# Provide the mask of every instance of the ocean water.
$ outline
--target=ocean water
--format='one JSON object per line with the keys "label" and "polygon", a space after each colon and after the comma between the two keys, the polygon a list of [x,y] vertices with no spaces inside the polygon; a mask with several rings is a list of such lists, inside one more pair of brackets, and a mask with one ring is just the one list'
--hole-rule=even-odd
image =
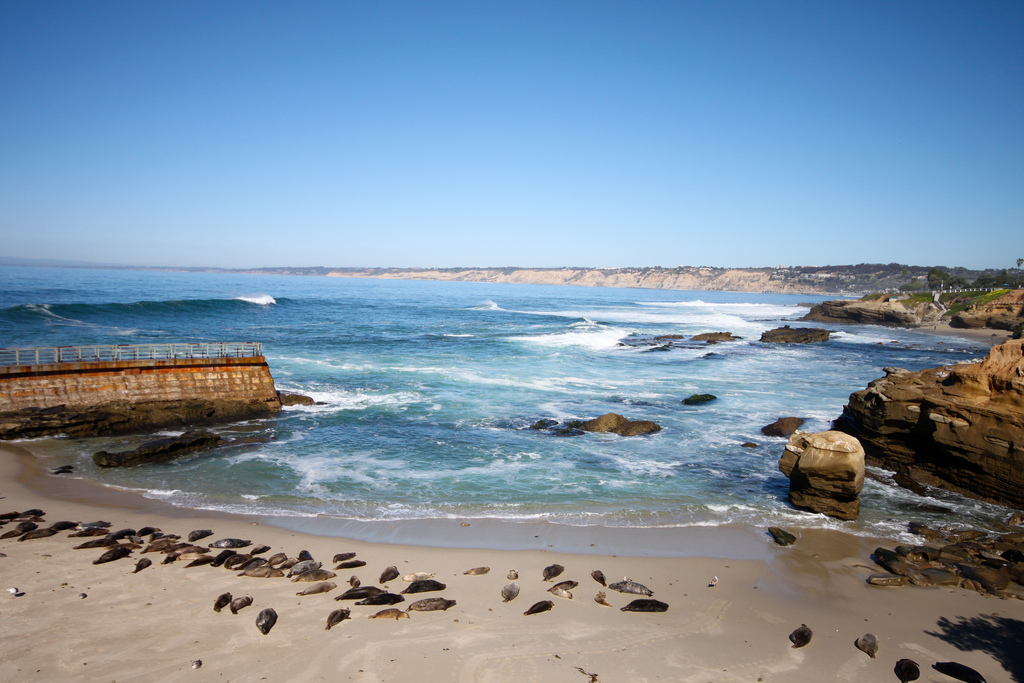
{"label": "ocean water", "polygon": [[[187,507],[337,521],[488,519],[580,526],[657,527],[798,525],[842,528],[858,533],[898,537],[908,520],[985,525],[1005,515],[1005,510],[940,491],[924,498],[889,484],[883,471],[865,484],[860,521],[840,522],[793,510],[787,502],[788,481],[776,468],[786,440],[762,436],[760,428],[782,416],[802,416],[808,430],[825,430],[850,396],[892,365],[913,370],[981,358],[987,350],[970,342],[890,328],[832,324],[832,341],[810,345],[760,344],[761,331],[797,321],[822,296],[757,294],[195,273],[2,267],[0,271],[0,347],[152,342],[261,341],[278,388],[310,395],[319,405],[287,408],[279,417],[218,426],[231,446],[176,462],[121,470],[100,470],[90,462],[93,451],[134,448],[144,438],[44,439],[28,444],[49,465],[74,464],[77,476]],[[658,434],[627,438],[598,433],[566,437],[528,428],[539,419],[588,419],[610,412],[661,424]],[[713,345],[691,343],[661,351],[641,342],[654,335],[689,334],[728,330],[743,340]],[[695,392],[715,394],[715,402],[690,408],[681,401]]]}

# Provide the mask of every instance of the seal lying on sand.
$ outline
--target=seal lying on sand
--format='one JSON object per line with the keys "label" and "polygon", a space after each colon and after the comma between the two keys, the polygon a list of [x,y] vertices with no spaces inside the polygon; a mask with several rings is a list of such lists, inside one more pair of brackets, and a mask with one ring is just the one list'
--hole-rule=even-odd
{"label": "seal lying on sand", "polygon": [[403,618],[410,618],[407,613],[395,608],[391,608],[380,611],[366,618],[371,619],[378,619],[391,618],[397,620]]}
{"label": "seal lying on sand", "polygon": [[524,612],[524,615],[533,615],[551,610],[553,606],[553,602],[549,600],[545,600],[533,604],[528,610]]}
{"label": "seal lying on sand", "polygon": [[894,668],[895,673],[902,683],[906,683],[917,680],[920,676],[920,669],[918,664],[912,660],[908,659],[899,659]]}
{"label": "seal lying on sand", "polygon": [[397,578],[401,575],[400,574],[396,566],[388,566],[382,573],[379,578],[379,583],[384,584]]}
{"label": "seal lying on sand", "polygon": [[370,596],[355,603],[357,605],[368,605],[372,606],[381,605],[393,605],[405,601],[405,599],[402,595],[386,592],[376,595]]}
{"label": "seal lying on sand", "polygon": [[668,604],[654,599],[635,599],[625,606],[621,608],[621,611],[644,612],[664,612],[668,610]]}
{"label": "seal lying on sand", "polygon": [[276,623],[278,617],[276,611],[272,608],[266,608],[260,612],[256,620],[256,625],[258,629],[263,635],[267,635]]}
{"label": "seal lying on sand", "polygon": [[504,586],[501,593],[504,602],[509,602],[518,596],[520,591],[519,583],[513,582]]}
{"label": "seal lying on sand", "polygon": [[410,604],[406,611],[444,611],[457,604],[455,600],[451,600],[439,597],[419,600]]}
{"label": "seal lying on sand", "polygon": [[633,581],[628,577],[624,577],[623,581],[610,584],[607,587],[618,592],[651,596],[654,592],[642,584]]}
{"label": "seal lying on sand", "polygon": [[877,638],[874,634],[866,633],[855,641],[855,647],[869,655],[872,659],[876,658],[876,654],[878,649],[878,643]]}
{"label": "seal lying on sand", "polygon": [[557,564],[553,564],[544,568],[543,573],[543,580],[548,581],[562,574],[565,570],[564,566]]}
{"label": "seal lying on sand", "polygon": [[789,638],[793,644],[791,648],[800,648],[806,646],[811,640],[813,633],[805,624],[801,624],[801,626],[796,629],[790,634]]}
{"label": "seal lying on sand", "polygon": [[350,610],[347,608],[340,608],[331,612],[327,620],[326,630],[330,630],[334,626],[342,622],[343,620],[350,619]]}
{"label": "seal lying on sand", "polygon": [[214,611],[219,613],[224,607],[230,605],[232,601],[232,596],[230,592],[221,594],[216,600],[213,607]]}
{"label": "seal lying on sand", "polygon": [[408,587],[401,591],[402,594],[410,594],[434,591],[441,591],[447,588],[446,584],[440,582],[432,579],[425,579],[412,582]]}

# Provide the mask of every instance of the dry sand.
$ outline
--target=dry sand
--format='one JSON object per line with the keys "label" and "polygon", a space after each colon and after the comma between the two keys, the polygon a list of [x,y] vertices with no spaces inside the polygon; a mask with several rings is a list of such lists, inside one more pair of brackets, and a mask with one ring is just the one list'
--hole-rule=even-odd
{"label": "dry sand", "polygon": [[[895,681],[895,660],[909,657],[922,665],[922,680],[952,680],[930,669],[933,662],[958,660],[982,672],[989,682],[1024,679],[1019,649],[1024,605],[958,589],[876,588],[865,585],[875,541],[837,532],[803,530],[796,546],[779,548],[760,529],[665,530],[649,554],[634,544],[626,555],[605,547],[600,554],[569,554],[553,548],[507,551],[370,543],[306,534],[267,524],[271,520],[177,510],[127,493],[39,472],[26,450],[8,445],[0,449],[0,511],[43,508],[47,522],[107,520],[116,528],[151,526],[184,536],[194,529],[213,528],[215,538],[242,537],[294,556],[305,548],[328,568],[335,553],[354,550],[367,566],[338,572],[336,591],[302,598],[295,593],[310,584],[242,577],[222,568],[161,564],[162,554],[147,554],[154,566],[132,574],[138,554],[104,565],[91,564],[103,550],[74,550],[67,531],[43,540],[0,540],[0,588],[18,587],[25,595],[0,594],[0,681],[391,681],[395,682],[598,681],[602,683],[648,681]],[[391,564],[401,572],[432,571],[448,590],[409,598],[442,596],[458,602],[447,611],[415,612],[400,621],[366,618],[381,608],[334,601],[354,573],[368,586]],[[601,569],[611,582],[627,576],[650,587],[671,608],[665,613],[620,612],[634,597],[603,588],[590,577],[593,569]],[[579,581],[571,600],[550,595],[541,576],[545,565],[564,564],[563,578]],[[214,600],[223,592],[253,596],[253,605],[235,614],[212,611]],[[265,607],[274,607],[280,619],[268,636],[257,631],[255,617]],[[866,631],[878,635],[879,658],[871,659],[852,645]],[[510,569],[518,570],[521,594],[505,604],[499,595]],[[804,622],[815,632],[808,647],[792,649],[787,635]],[[435,536],[448,534],[455,545],[466,527],[453,521],[436,523]],[[353,618],[325,631],[327,614],[341,606],[350,607]],[[548,598],[555,603],[550,612],[524,617],[528,606]],[[605,590],[611,608],[593,601],[598,590]],[[466,576],[464,570],[489,565],[486,575]],[[389,588],[405,587],[399,578]]]}
{"label": "dry sand", "polygon": [[952,327],[947,323],[934,323],[934,324],[913,328],[912,331],[935,335],[953,337],[990,345],[999,344],[1012,337],[1012,332],[1001,330],[995,330],[987,328],[981,329],[965,329]]}

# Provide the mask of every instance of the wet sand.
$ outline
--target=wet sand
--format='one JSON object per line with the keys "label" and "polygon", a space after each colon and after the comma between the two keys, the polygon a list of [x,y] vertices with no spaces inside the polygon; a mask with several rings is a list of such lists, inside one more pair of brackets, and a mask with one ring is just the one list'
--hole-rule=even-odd
{"label": "wet sand", "polygon": [[[222,568],[161,564],[162,555],[135,553],[129,558],[94,566],[103,549],[75,550],[67,531],[43,540],[0,540],[2,588],[17,587],[25,594],[17,598],[0,592],[1,681],[255,681],[582,681],[893,681],[895,660],[909,657],[922,665],[922,680],[950,680],[929,668],[934,661],[962,661],[992,680],[1023,680],[1014,638],[1003,648],[996,634],[1024,626],[1024,602],[1001,600],[958,589],[874,588],[864,583],[874,568],[868,557],[878,542],[838,532],[792,529],[802,535],[795,547],[779,548],[760,529],[676,530],[626,543],[629,531],[610,529],[604,544],[569,544],[552,532],[538,548],[510,550],[354,541],[338,537],[328,520],[300,531],[275,525],[274,519],[180,510],[130,493],[38,472],[25,449],[5,444],[0,451],[0,511],[42,508],[47,522],[108,520],[114,528],[153,526],[184,536],[194,529],[213,529],[211,538],[243,537],[294,557],[305,548],[328,569],[335,553],[350,551],[367,566],[338,572],[336,591],[299,598],[295,593],[309,585],[282,579],[247,578]],[[402,572],[431,571],[448,589],[407,597],[404,608],[417,598],[441,596],[458,601],[448,611],[414,612],[400,621],[366,618],[382,608],[333,601],[353,574],[372,586],[389,564]],[[613,582],[627,576],[648,586],[670,608],[664,613],[626,613],[619,609],[636,597],[603,588],[589,576],[598,568]],[[502,533],[501,527],[453,522],[430,522],[431,539],[450,537],[452,546],[472,545],[465,533],[475,528],[489,536]],[[557,563],[567,568],[560,578],[578,581],[571,600],[550,595],[542,568]],[[214,600],[223,592],[253,596],[253,605],[236,614],[212,611]],[[879,658],[871,659],[853,646],[854,639],[869,631],[879,636]],[[505,604],[499,595],[511,568],[519,571],[520,596]],[[787,635],[804,622],[815,632],[808,647],[792,649]],[[256,615],[268,606],[280,617],[268,636],[256,630]],[[344,605],[353,617],[327,631],[327,614]],[[524,617],[527,607],[546,598],[554,602],[552,611]],[[970,633],[992,633],[971,647],[963,620],[972,620]],[[138,557],[153,558],[154,566],[132,574]],[[593,601],[597,590],[605,590],[610,608]],[[489,565],[486,575],[468,576],[464,570]],[[406,585],[399,578],[386,586],[396,592]],[[395,537],[415,537],[414,528]]]}
{"label": "wet sand", "polygon": [[1001,343],[1011,338],[1013,334],[1009,331],[988,329],[967,329],[951,327],[948,323],[937,323],[911,329],[913,331],[933,335],[953,337],[993,346]]}

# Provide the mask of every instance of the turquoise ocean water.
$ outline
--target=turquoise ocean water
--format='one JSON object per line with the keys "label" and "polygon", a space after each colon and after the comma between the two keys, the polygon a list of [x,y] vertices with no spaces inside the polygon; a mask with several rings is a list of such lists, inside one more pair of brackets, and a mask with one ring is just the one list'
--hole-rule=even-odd
{"label": "turquoise ocean water", "polygon": [[[803,416],[810,430],[826,430],[850,396],[890,366],[918,369],[979,358],[987,350],[970,342],[881,327],[831,325],[833,340],[812,346],[759,344],[760,332],[798,319],[821,296],[756,294],[194,273],[4,267],[0,269],[0,347],[199,341],[261,341],[278,388],[309,394],[321,404],[287,409],[278,417],[215,428],[235,445],[179,462],[104,472],[90,463],[93,451],[135,447],[141,437],[40,440],[26,445],[44,455],[45,465],[75,464],[76,475],[186,507],[339,520],[492,519],[589,526],[658,527],[789,524],[845,528],[855,533],[896,536],[910,518],[936,523],[983,523],[1006,515],[1004,510],[942,492],[925,499],[879,480],[866,482],[861,520],[847,524],[795,511],[787,503],[788,480],[776,469],[785,441],[762,436],[760,428],[781,416]],[[656,435],[627,438],[603,434],[563,437],[528,429],[538,419],[587,419],[609,412],[657,422],[665,429]],[[728,330],[744,340],[708,346],[692,343],[662,351],[630,343],[648,335],[692,334]],[[693,393],[714,393],[716,402],[691,408],[680,401]]]}

